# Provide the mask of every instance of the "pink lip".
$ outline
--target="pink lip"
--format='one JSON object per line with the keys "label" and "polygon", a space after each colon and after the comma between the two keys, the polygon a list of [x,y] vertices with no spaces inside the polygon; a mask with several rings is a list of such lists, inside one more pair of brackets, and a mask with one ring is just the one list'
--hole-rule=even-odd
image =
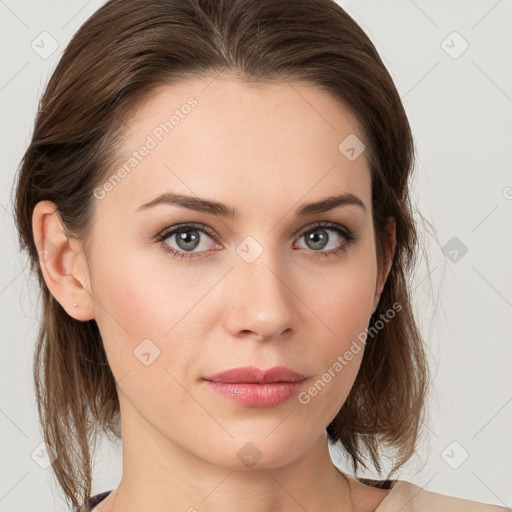
{"label": "pink lip", "polygon": [[282,366],[277,366],[266,370],[262,370],[255,367],[246,366],[232,369],[209,376],[203,377],[206,380],[214,382],[237,383],[255,383],[262,384],[280,382],[296,382],[304,379],[305,376],[286,367]]}
{"label": "pink lip", "polygon": [[247,406],[258,407],[271,407],[281,404],[300,391],[306,379],[305,376],[288,368],[280,366],[265,370],[252,367],[240,367],[203,378],[207,386],[212,390],[228,398]]}

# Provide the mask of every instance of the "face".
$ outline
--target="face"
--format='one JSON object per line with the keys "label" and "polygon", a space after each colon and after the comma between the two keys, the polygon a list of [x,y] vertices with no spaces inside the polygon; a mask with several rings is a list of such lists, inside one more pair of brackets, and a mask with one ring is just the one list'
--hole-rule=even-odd
{"label": "face", "polygon": [[[110,366],[117,381],[123,423],[160,443],[177,446],[211,463],[240,470],[243,450],[253,451],[262,468],[277,467],[298,458],[319,439],[346,399],[360,367],[364,346],[339,368],[336,364],[364,331],[378,302],[381,283],[377,267],[371,205],[371,179],[365,152],[351,160],[338,147],[348,135],[364,139],[356,120],[326,92],[307,84],[279,82],[251,85],[221,76],[212,82],[198,79],[178,86],[162,87],[128,119],[129,132],[109,182],[96,189],[94,225],[90,234],[85,280],[92,296],[90,307],[101,333]],[[256,406],[233,400],[212,390],[202,378],[243,365],[265,369],[283,365],[307,377],[299,391],[276,405]],[[331,209],[299,211],[306,205],[349,193],[356,200],[341,202]],[[161,200],[144,207],[166,193],[191,197],[188,207]],[[200,199],[225,205],[196,208]],[[311,391],[320,378],[324,384]]]}

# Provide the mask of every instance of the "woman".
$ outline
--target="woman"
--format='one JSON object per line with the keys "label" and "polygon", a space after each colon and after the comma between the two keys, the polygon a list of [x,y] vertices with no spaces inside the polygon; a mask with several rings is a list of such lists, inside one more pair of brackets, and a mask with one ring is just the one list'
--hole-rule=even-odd
{"label": "woman", "polygon": [[[115,0],[108,2],[81,27],[65,51],[42,98],[32,141],[22,161],[17,187],[16,216],[23,249],[27,249],[43,293],[44,311],[34,364],[37,400],[45,441],[55,454],[51,467],[73,509],[109,512],[151,510],[339,510],[359,512],[402,510],[506,510],[499,507],[428,492],[407,481],[389,478],[413,456],[424,424],[429,377],[423,342],[411,309],[408,283],[418,245],[408,192],[414,149],[409,123],[395,87],[374,46],[356,23],[332,0],[285,1]],[[92,460],[96,437],[101,432],[123,441],[123,477],[117,489],[91,496]],[[394,450],[393,466],[386,479],[369,481],[340,472],[329,459],[328,439],[344,448],[356,474],[368,455],[380,474],[384,446]]]}

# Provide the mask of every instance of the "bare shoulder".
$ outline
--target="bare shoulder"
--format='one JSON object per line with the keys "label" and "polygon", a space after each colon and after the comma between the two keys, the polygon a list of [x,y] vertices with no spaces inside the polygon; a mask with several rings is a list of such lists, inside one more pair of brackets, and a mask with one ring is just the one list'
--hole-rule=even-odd
{"label": "bare shoulder", "polygon": [[393,489],[380,488],[373,485],[368,485],[351,476],[346,475],[349,479],[353,502],[355,507],[355,512],[372,512],[377,511],[378,507],[383,503]]}
{"label": "bare shoulder", "polygon": [[480,502],[427,490],[420,486],[404,480],[398,480],[394,485],[388,498],[374,512],[389,512],[394,511],[398,508],[403,512],[507,512],[512,512],[510,508]]}

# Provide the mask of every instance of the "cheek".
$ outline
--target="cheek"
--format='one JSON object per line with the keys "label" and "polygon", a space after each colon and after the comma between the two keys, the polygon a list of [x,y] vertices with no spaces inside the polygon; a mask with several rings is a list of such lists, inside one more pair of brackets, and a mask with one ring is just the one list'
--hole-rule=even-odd
{"label": "cheek", "polygon": [[[94,294],[98,301],[97,311],[100,321],[106,326],[112,323],[117,324],[116,328],[132,335],[147,337],[162,337],[181,318],[186,314],[190,302],[200,297],[198,288],[204,288],[193,281],[194,277],[178,270],[171,274],[166,266],[152,264],[148,255],[141,251],[116,252],[115,260],[98,254],[96,260],[103,262],[99,265],[94,264]],[[166,256],[161,256],[162,261]]]}
{"label": "cheek", "polygon": [[328,275],[321,278],[323,285],[319,286],[318,281],[305,283],[304,288],[304,296],[318,318],[322,319],[328,333],[335,337],[338,345],[357,335],[368,326],[370,316],[373,311],[376,281],[376,263],[370,248],[355,252]]}
{"label": "cheek", "polygon": [[[356,276],[352,276],[346,281],[344,286],[328,294],[324,299],[325,303],[323,307],[318,310],[318,315],[326,326],[316,331],[326,333],[317,337],[316,348],[322,362],[322,371],[329,371],[344,376],[336,379],[334,386],[340,391],[340,386],[347,391],[355,378],[360,364],[364,349],[365,331],[368,326],[371,312],[372,287],[361,287],[361,282],[357,280]],[[341,361],[342,368],[337,364],[333,367],[337,361]]]}
{"label": "cheek", "polygon": [[[109,363],[116,378],[122,377],[128,370],[137,369],[146,362],[151,362],[152,367],[172,368],[174,361],[189,356],[183,352],[198,351],[204,336],[201,318],[209,302],[201,300],[219,279],[215,272],[202,276],[195,275],[192,270],[176,269],[171,273],[165,265],[147,265],[148,256],[135,252],[120,252],[115,259],[97,254],[97,261],[101,261],[102,265],[94,265],[93,291],[96,302],[96,320],[103,340]],[[194,347],[190,343],[191,339],[196,341]]]}
{"label": "cheek", "polygon": [[330,289],[328,293],[308,297],[316,306],[314,312],[322,321],[314,320],[316,326],[310,331],[315,342],[306,348],[310,361],[316,361],[316,375],[300,398],[302,403],[308,405],[317,417],[327,418],[327,424],[336,416],[349,395],[360,368],[365,348],[366,330],[372,310],[373,285],[372,281],[357,273],[343,275],[344,281]]}
{"label": "cheek", "polygon": [[[112,250],[114,245],[110,243],[111,255],[98,251],[95,255],[94,271],[92,278],[96,320],[100,331],[110,365],[117,379],[132,366],[136,358],[134,351],[147,339],[152,340],[156,347],[152,349],[153,357],[161,350],[159,338],[161,338],[164,327],[158,317],[163,307],[158,306],[158,297],[154,287],[159,283],[147,278],[148,266],[142,264],[134,255],[122,250]],[[148,349],[150,344],[145,341],[145,345]]]}
{"label": "cheek", "polygon": [[328,410],[325,414],[335,415],[348,395],[359,370],[365,347],[366,332],[373,309],[376,277],[376,262],[370,243],[355,254],[353,254],[330,275],[328,279],[322,278],[324,285],[320,287],[312,282],[304,286],[304,296],[314,315],[313,321],[314,351],[311,356],[320,362],[317,378],[323,381],[316,387],[322,390],[325,400],[320,400]]}

